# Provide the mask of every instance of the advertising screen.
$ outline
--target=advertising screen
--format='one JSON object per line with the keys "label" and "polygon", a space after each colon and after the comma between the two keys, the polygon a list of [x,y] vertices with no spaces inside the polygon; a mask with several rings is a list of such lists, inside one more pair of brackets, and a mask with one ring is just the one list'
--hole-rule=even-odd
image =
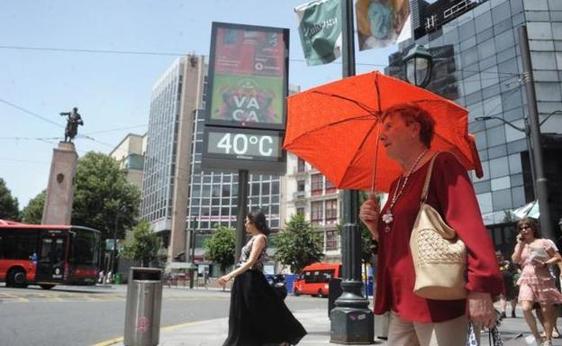
{"label": "advertising screen", "polygon": [[207,104],[207,123],[211,125],[221,125],[254,128],[284,129],[285,113],[284,98],[287,93],[287,68],[288,34],[285,29],[261,27],[221,23],[213,23],[213,31],[210,62],[209,97]]}

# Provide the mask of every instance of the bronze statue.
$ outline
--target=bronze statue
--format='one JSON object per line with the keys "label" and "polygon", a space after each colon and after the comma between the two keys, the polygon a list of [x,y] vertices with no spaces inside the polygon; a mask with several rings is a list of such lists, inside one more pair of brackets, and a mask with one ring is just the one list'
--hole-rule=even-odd
{"label": "bronze statue", "polygon": [[60,115],[63,116],[67,116],[67,124],[65,128],[65,137],[64,142],[70,142],[74,139],[77,134],[77,129],[79,125],[83,125],[83,120],[78,112],[78,108],[74,106],[72,112],[61,112]]}

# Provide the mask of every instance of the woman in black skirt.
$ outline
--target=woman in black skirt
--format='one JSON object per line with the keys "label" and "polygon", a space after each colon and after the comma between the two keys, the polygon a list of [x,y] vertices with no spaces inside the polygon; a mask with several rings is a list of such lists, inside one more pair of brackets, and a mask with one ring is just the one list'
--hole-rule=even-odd
{"label": "woman in black skirt", "polygon": [[281,299],[268,283],[263,273],[263,266],[267,245],[267,236],[270,232],[264,213],[258,210],[248,214],[245,221],[246,232],[250,234],[251,238],[242,249],[240,260],[235,270],[221,277],[218,282],[224,287],[228,281],[234,278],[234,282],[232,286],[229,319],[229,330],[228,337],[222,346],[259,346],[271,344],[288,345],[296,345],[306,334],[305,329],[294,317]]}

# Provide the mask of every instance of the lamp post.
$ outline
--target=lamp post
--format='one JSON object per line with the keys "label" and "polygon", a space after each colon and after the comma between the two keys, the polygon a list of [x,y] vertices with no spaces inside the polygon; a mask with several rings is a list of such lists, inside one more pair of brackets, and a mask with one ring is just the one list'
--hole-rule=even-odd
{"label": "lamp post", "polygon": [[536,183],[535,183],[537,199],[539,203],[541,230],[547,239],[555,239],[551,221],[548,197],[547,179],[546,179],[543,168],[543,163],[542,148],[540,138],[540,123],[538,117],[537,103],[534,85],[534,80],[527,31],[526,25],[523,25],[518,28],[518,35],[521,58],[523,68],[522,79],[527,100],[528,114],[528,118],[532,147],[535,163]]}
{"label": "lamp post", "polygon": [[525,134],[526,139],[529,153],[529,157],[531,169],[532,184],[533,190],[533,195],[536,199],[536,189],[535,185],[536,177],[535,166],[535,162],[533,153],[532,148],[532,144],[530,138],[530,133],[529,126],[528,122],[526,118],[524,118],[524,127],[519,127],[504,119],[496,116],[482,116],[474,118],[477,121],[484,121],[493,119],[498,120],[516,130]]}
{"label": "lamp post", "polygon": [[417,44],[411,48],[403,59],[405,70],[405,75],[408,82],[422,88],[424,88],[430,83],[433,64],[433,58],[430,52],[423,46]]}
{"label": "lamp post", "polygon": [[111,268],[113,277],[115,277],[115,275],[117,271],[116,259],[117,255],[117,235],[118,223],[119,217],[121,214],[126,212],[126,207],[123,205],[117,209],[115,216],[115,221],[113,233],[113,243],[112,247],[111,264]]}
{"label": "lamp post", "polygon": [[[537,172],[539,169],[542,171],[542,167],[537,167],[537,162],[535,156],[536,151],[533,144],[531,140],[531,126],[528,118],[524,118],[524,127],[517,126],[510,122],[502,118],[495,116],[482,116],[474,118],[477,121],[498,120],[507,125],[516,130],[524,133],[526,138],[529,153],[529,157],[531,169],[532,182],[534,198],[536,199],[538,198],[537,194],[538,194],[537,186],[538,180]],[[556,110],[551,112],[544,117],[542,121],[538,122],[538,130],[540,135],[540,127],[553,115],[558,114],[562,114],[562,110]],[[542,209],[544,208],[548,208],[548,205],[541,208],[540,201],[538,206]],[[548,238],[554,239],[552,233]],[[537,145],[541,146],[540,145],[540,139]]]}
{"label": "lamp post", "polygon": [[[345,190],[343,194],[343,202],[342,223],[344,224],[341,237],[342,241],[341,249],[342,257],[342,294],[335,302],[335,308],[331,310],[330,315],[331,326],[330,335],[330,342],[340,344],[372,344],[374,340],[374,318],[373,313],[368,307],[369,301],[363,297],[363,283],[361,279],[361,237],[358,229],[357,222],[359,196],[357,191]],[[355,76],[355,68],[353,16],[353,0],[341,0],[342,14],[342,73],[344,77]]]}

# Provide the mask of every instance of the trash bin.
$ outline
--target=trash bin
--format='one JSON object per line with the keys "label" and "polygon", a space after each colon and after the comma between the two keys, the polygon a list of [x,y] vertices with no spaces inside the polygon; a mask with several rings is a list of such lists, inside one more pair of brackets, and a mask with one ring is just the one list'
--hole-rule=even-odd
{"label": "trash bin", "polygon": [[340,297],[343,292],[342,288],[341,287],[341,278],[330,278],[329,281],[328,307],[328,316],[330,316],[331,310],[336,307],[335,306],[335,301]]}
{"label": "trash bin", "polygon": [[293,293],[294,291],[294,285],[297,275],[293,274],[286,274],[285,277],[285,282],[288,293]]}
{"label": "trash bin", "polygon": [[162,270],[155,268],[145,268],[131,267],[129,271],[129,277],[127,291],[126,309],[124,339],[124,345],[129,346],[153,346],[158,345],[159,341],[162,294]]}

